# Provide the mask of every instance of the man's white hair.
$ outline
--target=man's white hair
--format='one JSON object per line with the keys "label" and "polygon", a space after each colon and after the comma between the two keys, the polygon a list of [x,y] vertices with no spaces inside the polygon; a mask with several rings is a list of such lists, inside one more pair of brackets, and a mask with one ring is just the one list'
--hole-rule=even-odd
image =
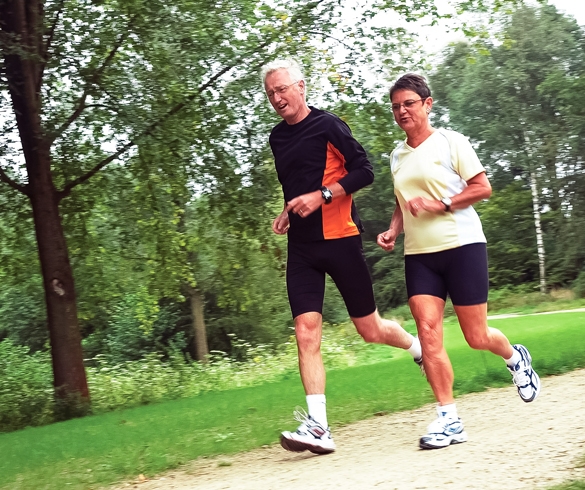
{"label": "man's white hair", "polygon": [[292,79],[296,81],[304,80],[304,76],[301,69],[300,65],[296,61],[292,59],[277,59],[263,66],[260,72],[263,85],[267,76],[273,72],[278,70],[283,69],[287,70]]}

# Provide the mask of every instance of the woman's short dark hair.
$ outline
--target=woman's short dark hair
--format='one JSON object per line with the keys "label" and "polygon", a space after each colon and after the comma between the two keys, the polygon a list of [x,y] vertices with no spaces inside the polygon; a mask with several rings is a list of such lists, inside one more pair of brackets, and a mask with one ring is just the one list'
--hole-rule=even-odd
{"label": "woman's short dark hair", "polygon": [[423,100],[431,96],[431,92],[424,77],[420,75],[412,73],[408,73],[399,78],[390,88],[390,97],[391,101],[394,93],[398,90],[410,90],[418,94]]}

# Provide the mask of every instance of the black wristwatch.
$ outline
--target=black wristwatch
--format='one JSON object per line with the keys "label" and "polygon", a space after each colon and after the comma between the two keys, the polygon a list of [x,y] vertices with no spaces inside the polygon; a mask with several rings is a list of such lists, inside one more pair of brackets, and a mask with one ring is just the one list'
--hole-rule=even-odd
{"label": "black wristwatch", "polygon": [[445,207],[445,211],[448,212],[451,210],[452,201],[449,197],[445,197],[440,200]]}
{"label": "black wristwatch", "polygon": [[331,190],[328,188],[324,186],[323,185],[320,189],[323,198],[325,202],[325,204],[330,204],[332,201],[333,194]]}

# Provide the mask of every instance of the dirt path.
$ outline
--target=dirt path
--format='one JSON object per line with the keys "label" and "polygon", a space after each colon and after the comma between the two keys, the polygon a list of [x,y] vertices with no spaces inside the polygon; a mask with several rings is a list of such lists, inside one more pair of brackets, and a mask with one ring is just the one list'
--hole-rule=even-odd
{"label": "dirt path", "polygon": [[434,413],[434,404],[419,409],[370,419],[333,431],[338,450],[331,455],[317,456],[307,453],[288,453],[276,445],[247,453],[193,462],[179,471],[174,471],[141,483],[128,483],[117,488],[195,490],[345,490],[414,490],[425,489],[472,490],[512,490],[545,488],[572,478],[585,478],[585,468],[576,468],[585,453],[585,370],[580,370],[561,376],[543,378],[541,396],[534,403],[526,404],[519,399],[513,386],[463,396],[457,399],[458,411],[464,422],[470,440],[466,443],[439,450],[423,451],[417,448],[418,437],[423,434]]}

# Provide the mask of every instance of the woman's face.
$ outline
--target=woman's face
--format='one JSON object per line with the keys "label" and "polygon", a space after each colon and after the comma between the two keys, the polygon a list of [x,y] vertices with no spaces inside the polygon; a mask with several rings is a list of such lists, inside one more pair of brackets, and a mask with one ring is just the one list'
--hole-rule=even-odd
{"label": "woman's face", "polygon": [[402,89],[393,93],[392,100],[392,109],[395,120],[400,127],[408,134],[414,134],[418,131],[427,128],[428,124],[428,115],[432,106],[432,98],[430,97],[423,99],[415,92],[410,90]]}

